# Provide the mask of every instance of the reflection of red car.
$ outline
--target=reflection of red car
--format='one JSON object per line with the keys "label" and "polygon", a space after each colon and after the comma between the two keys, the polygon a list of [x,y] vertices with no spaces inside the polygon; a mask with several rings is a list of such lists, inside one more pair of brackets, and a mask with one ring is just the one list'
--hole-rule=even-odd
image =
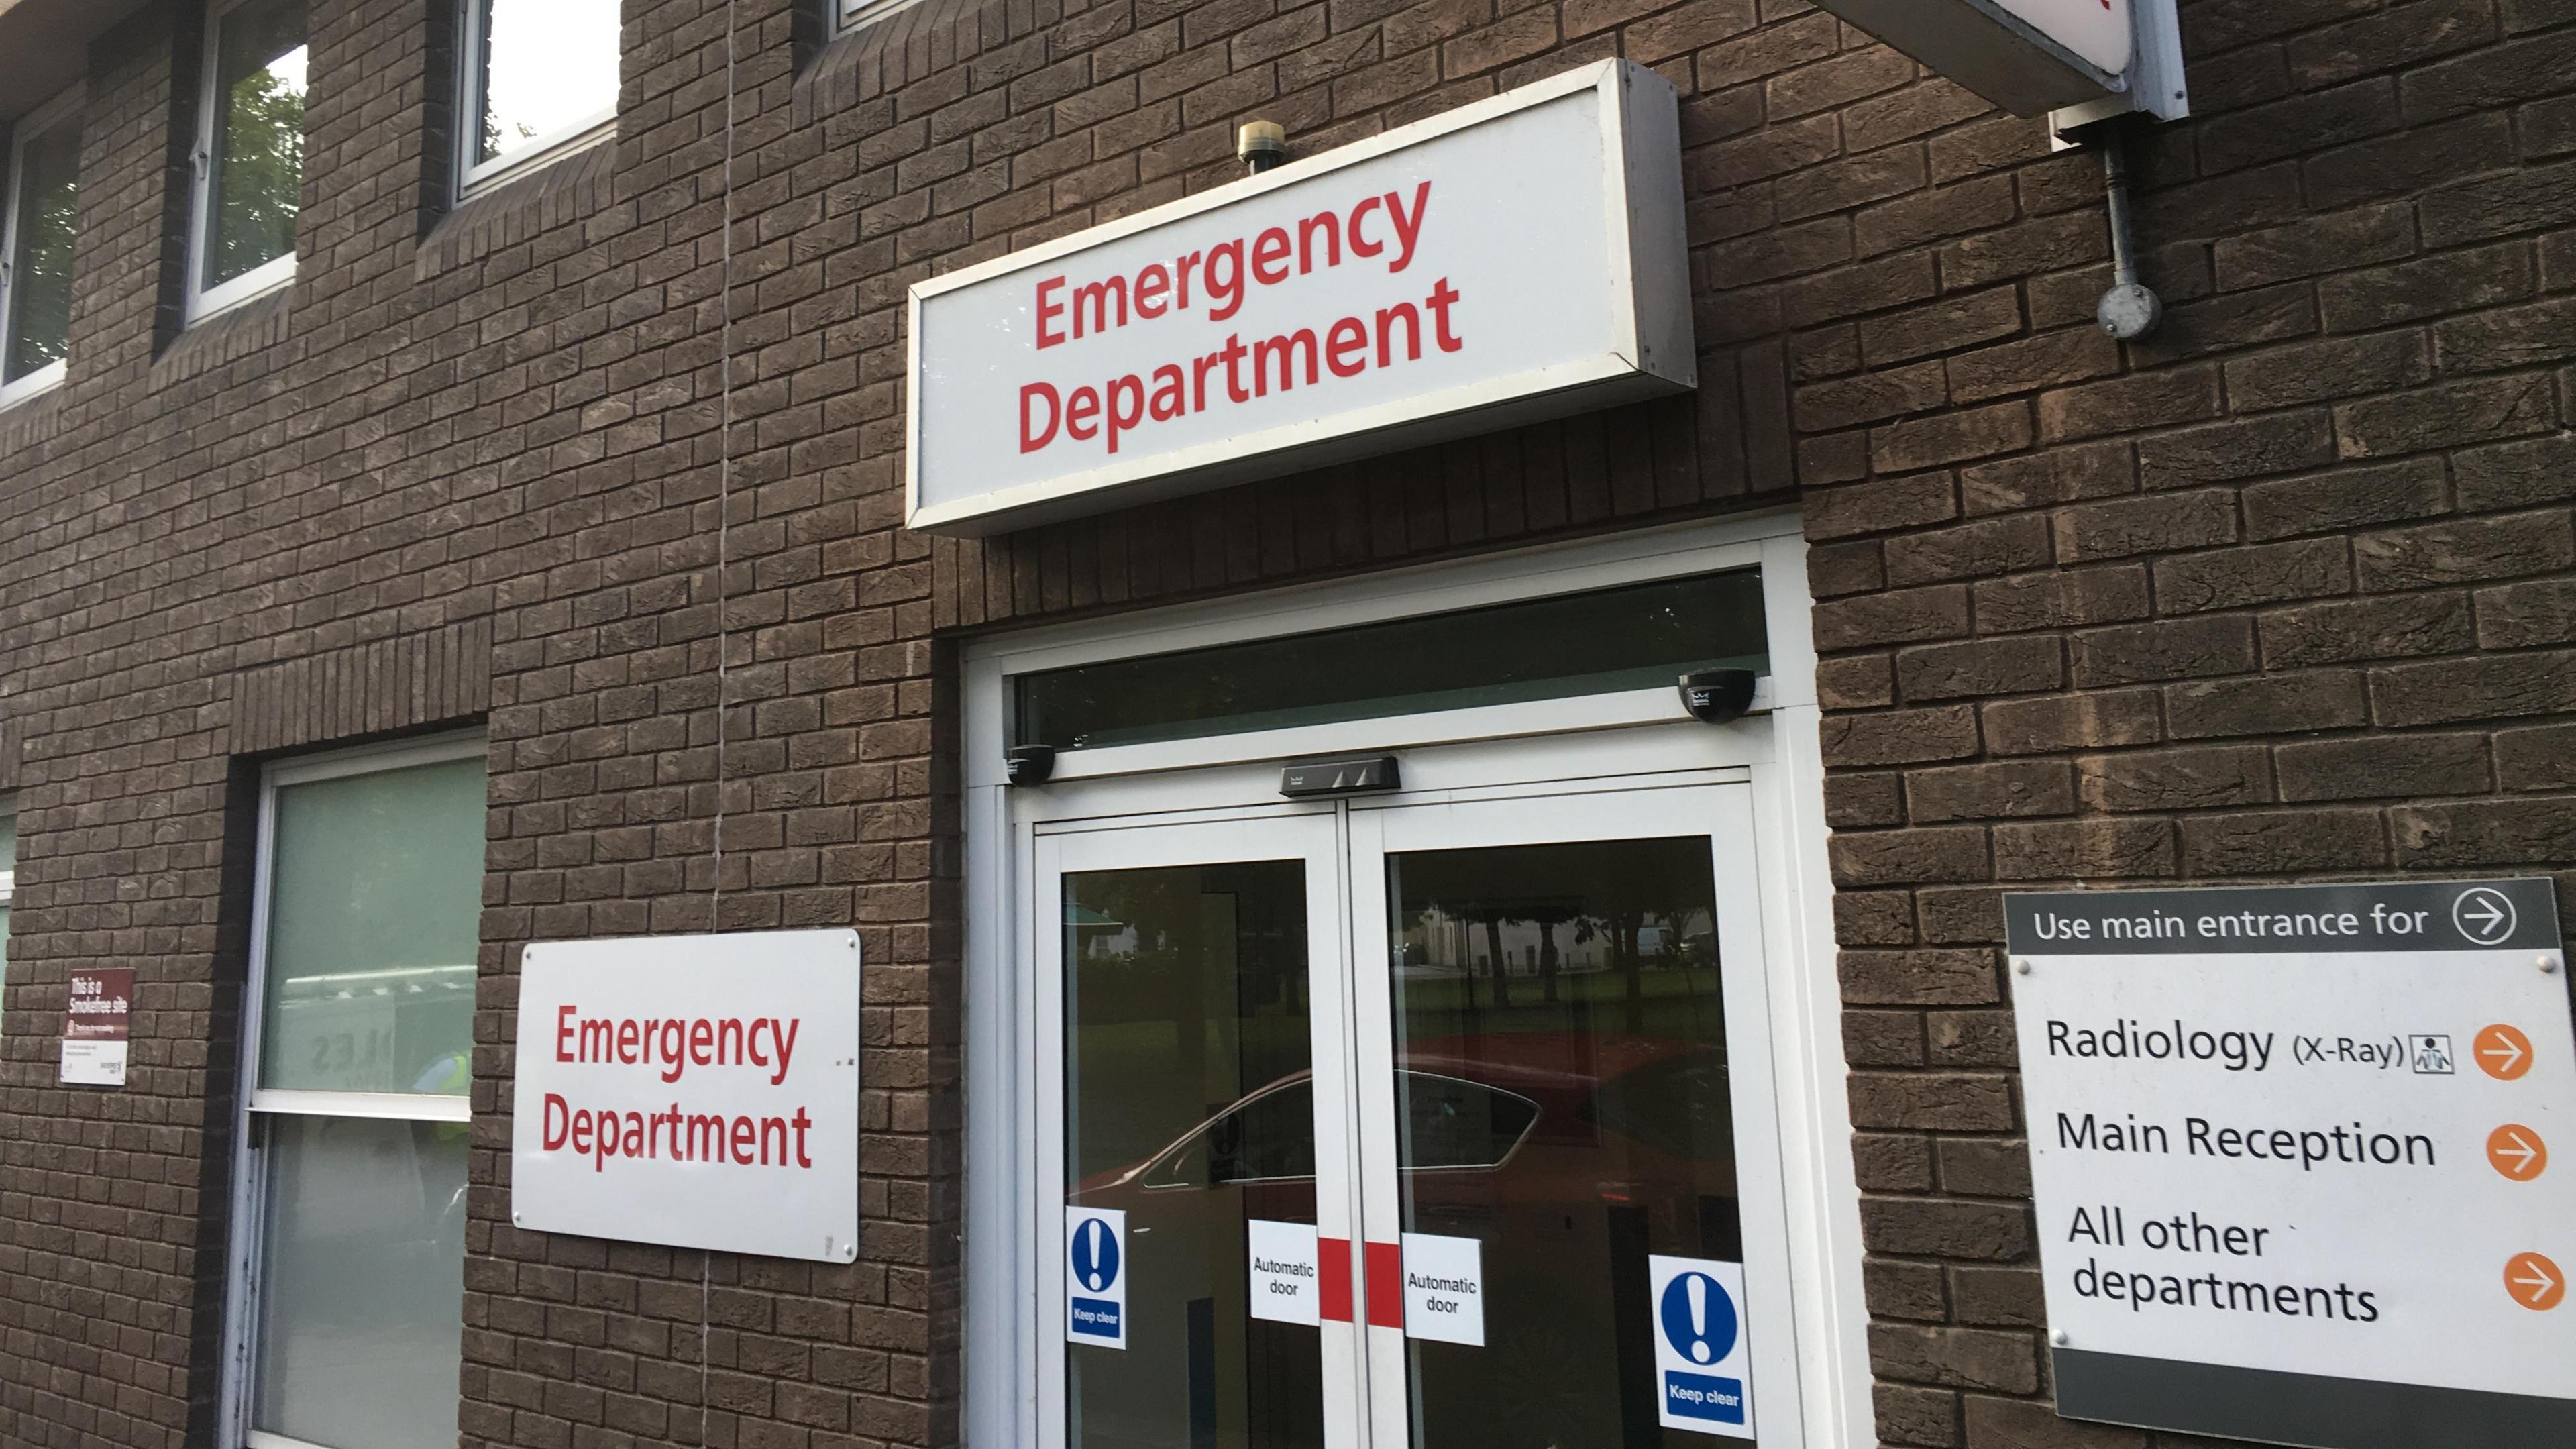
{"label": "reflection of red car", "polygon": [[[1654,1423],[1644,1257],[1649,1253],[1740,1258],[1727,1069],[1721,1050],[1647,1038],[1508,1033],[1410,1043],[1397,1072],[1398,1145],[1407,1231],[1480,1239],[1483,1248],[1486,1348],[1416,1342],[1415,1392],[1432,1422],[1452,1428],[1427,1444],[1571,1446],[1618,1442],[1634,1400]],[[1250,1093],[1147,1159],[1085,1179],[1074,1202],[1128,1211],[1134,1268],[1129,1303],[1139,1349],[1155,1304],[1214,1296],[1222,1312],[1242,1310],[1242,1218],[1314,1221],[1312,1078],[1301,1071]]]}

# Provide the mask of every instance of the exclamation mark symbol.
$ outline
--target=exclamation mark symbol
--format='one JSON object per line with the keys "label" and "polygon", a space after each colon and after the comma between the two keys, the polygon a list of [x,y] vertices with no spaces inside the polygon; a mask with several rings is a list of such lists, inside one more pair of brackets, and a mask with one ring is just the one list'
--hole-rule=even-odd
{"label": "exclamation mark symbol", "polygon": [[1085,1224],[1088,1269],[1086,1273],[1087,1287],[1097,1292],[1102,1288],[1101,1276],[1103,1224],[1096,1217]]}
{"label": "exclamation mark symbol", "polygon": [[1703,1364],[1710,1362],[1707,1319],[1707,1291],[1710,1279],[1695,1275],[1688,1280],[1688,1298],[1693,1337],[1691,1355],[1694,1361]]}

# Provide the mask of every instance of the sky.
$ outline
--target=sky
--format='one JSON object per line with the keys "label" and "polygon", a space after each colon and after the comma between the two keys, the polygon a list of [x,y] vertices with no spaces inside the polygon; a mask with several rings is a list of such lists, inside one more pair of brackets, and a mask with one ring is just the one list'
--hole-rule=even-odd
{"label": "sky", "polygon": [[528,139],[542,138],[614,108],[617,88],[619,0],[490,0],[490,65],[488,99],[500,143],[499,154],[506,155]]}

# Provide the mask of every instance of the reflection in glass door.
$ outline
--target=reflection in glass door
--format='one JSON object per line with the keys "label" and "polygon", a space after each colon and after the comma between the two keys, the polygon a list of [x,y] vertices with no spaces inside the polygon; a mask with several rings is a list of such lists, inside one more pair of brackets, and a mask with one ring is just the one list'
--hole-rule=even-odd
{"label": "reflection in glass door", "polygon": [[[1348,1237],[1347,1073],[1340,1043],[1340,971],[1311,969],[1319,936],[1337,967],[1339,882],[1326,873],[1334,842],[1329,815],[1057,837],[1042,853],[1059,867],[1052,878],[1061,1000],[1061,1171],[1066,1233],[1041,1236],[1063,1244],[1063,1426],[1072,1449],[1309,1449],[1346,1442],[1327,1417],[1354,1418],[1351,1329],[1322,1322],[1319,1234]],[[1328,1385],[1326,1334],[1335,1333],[1344,1371]],[[1270,847],[1280,858],[1222,858]],[[1319,1059],[1332,1069],[1319,1089]]]}
{"label": "reflection in glass door", "polygon": [[[1040,1441],[1091,1449],[1707,1449],[1712,1432],[1781,1449],[1801,1443],[1747,789],[1701,785],[1446,804],[1354,803],[1183,824],[1067,828],[1035,840],[1040,1041],[1038,1172],[1057,1208],[1037,1225],[1049,1344],[1041,1356]],[[1736,1421],[1674,1427],[1677,1384],[1700,1396],[1683,1407]]]}
{"label": "reflection in glass door", "polygon": [[[1748,1273],[1736,1123],[1768,1114],[1767,1068],[1735,1059],[1729,1043],[1760,1040],[1759,942],[1741,854],[1723,891],[1716,867],[1730,796],[1701,789],[1354,811],[1355,938],[1383,976],[1359,986],[1368,1238],[1396,1244],[1404,1301],[1371,1339],[1375,1443],[1427,1449],[1683,1449],[1751,1435],[1748,1354],[1728,1356],[1767,1327],[1772,1346],[1786,1349],[1785,1294],[1767,1262]],[[1717,1416],[1677,1428],[1671,1387],[1734,1384],[1735,1403],[1694,1397],[1682,1409]],[[1764,1379],[1782,1425],[1794,1422],[1794,1392],[1776,1371]],[[1685,1358],[1690,1373],[1669,1384],[1657,1352],[1660,1337]],[[1677,1329],[1666,1334],[1659,1300],[1676,1279]],[[1735,1302],[1768,1291],[1768,1318]],[[1731,1311],[1740,1317],[1723,1342],[1711,1326]],[[1795,1436],[1764,1432],[1757,1442],[1784,1446]]]}

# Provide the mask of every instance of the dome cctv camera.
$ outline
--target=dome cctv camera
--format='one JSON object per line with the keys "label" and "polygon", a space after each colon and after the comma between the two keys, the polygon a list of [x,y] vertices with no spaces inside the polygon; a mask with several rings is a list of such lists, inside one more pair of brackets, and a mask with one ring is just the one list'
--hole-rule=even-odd
{"label": "dome cctv camera", "polygon": [[1677,682],[1684,706],[1694,718],[1711,725],[1729,724],[1741,718],[1748,712],[1754,696],[1757,679],[1755,671],[1747,669],[1719,669],[1682,675]]}

